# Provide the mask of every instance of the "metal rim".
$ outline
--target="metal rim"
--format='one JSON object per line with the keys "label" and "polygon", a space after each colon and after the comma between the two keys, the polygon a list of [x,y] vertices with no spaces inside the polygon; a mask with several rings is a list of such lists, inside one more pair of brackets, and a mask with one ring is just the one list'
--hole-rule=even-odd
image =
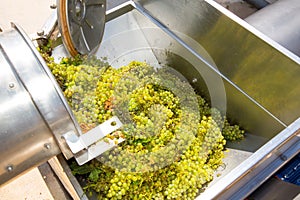
{"label": "metal rim", "polygon": [[98,48],[101,42],[104,30],[105,22],[106,0],[60,0],[58,6],[58,23],[61,33],[63,42],[67,50],[71,56],[75,56],[79,54],[83,55],[88,54],[94,53]]}
{"label": "metal rim", "polygon": [[68,20],[67,22],[66,1],[68,0],[61,0],[59,1],[58,12],[58,21],[62,36],[64,44],[70,54],[73,56],[77,55],[78,53],[73,44],[70,33],[69,29]]}
{"label": "metal rim", "polygon": [[[74,131],[77,135],[81,135],[81,129],[74,116],[59,86],[47,65],[37,50],[33,45],[31,41],[22,29],[18,25],[11,23],[12,27],[17,31],[22,38],[29,49],[31,50],[33,58],[37,63],[40,68],[38,69],[41,77],[44,76],[51,84],[51,88],[50,85],[46,85],[54,99],[55,98],[59,103],[59,110],[57,107],[57,113],[60,112],[65,116],[59,115],[49,115],[48,111],[45,108],[42,103],[45,101],[46,96],[40,96],[32,93],[31,88],[27,88],[32,97],[32,100],[36,103],[37,108],[42,115],[44,119],[53,133],[63,154],[69,159],[74,155],[71,153],[64,140],[61,136],[66,132],[70,131]],[[57,125],[56,121],[57,122],[59,118],[63,119],[59,123],[63,124],[64,122],[63,128]],[[28,83],[28,78],[23,83]],[[26,77],[31,79],[33,75],[32,76],[32,72],[30,77]]]}

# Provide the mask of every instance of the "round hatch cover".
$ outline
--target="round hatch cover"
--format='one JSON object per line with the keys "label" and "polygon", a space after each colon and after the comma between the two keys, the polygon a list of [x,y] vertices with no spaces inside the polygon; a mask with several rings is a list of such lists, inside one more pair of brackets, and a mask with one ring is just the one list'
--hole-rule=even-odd
{"label": "round hatch cover", "polygon": [[66,48],[71,55],[72,56],[79,54],[85,55],[86,54],[94,53],[97,49],[101,42],[105,25],[106,0],[59,0],[58,7],[58,23],[62,37],[63,42]]}

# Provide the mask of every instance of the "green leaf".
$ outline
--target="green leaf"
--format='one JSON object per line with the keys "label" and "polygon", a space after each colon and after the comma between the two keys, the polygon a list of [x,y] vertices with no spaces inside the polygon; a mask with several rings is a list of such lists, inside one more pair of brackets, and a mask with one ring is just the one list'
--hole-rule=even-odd
{"label": "green leaf", "polygon": [[99,169],[93,169],[90,174],[89,177],[90,180],[94,182],[98,181],[99,177],[99,175],[101,172],[101,170]]}
{"label": "green leaf", "polygon": [[75,163],[72,163],[70,167],[71,167],[73,175],[77,175],[75,174],[82,175],[87,174],[91,172],[92,172],[93,168],[88,165],[84,165],[80,166]]}

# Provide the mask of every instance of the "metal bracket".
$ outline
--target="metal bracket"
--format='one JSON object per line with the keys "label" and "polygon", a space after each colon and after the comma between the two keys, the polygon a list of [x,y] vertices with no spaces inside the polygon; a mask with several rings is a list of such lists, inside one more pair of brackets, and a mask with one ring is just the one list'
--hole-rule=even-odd
{"label": "metal bracket", "polygon": [[68,132],[62,136],[65,140],[73,154],[79,165],[81,165],[97,157],[101,154],[115,146],[125,140],[123,138],[119,138],[114,140],[109,139],[106,141],[100,139],[122,127],[123,124],[121,122],[115,115],[113,117],[101,124],[84,134],[78,136],[72,131]]}

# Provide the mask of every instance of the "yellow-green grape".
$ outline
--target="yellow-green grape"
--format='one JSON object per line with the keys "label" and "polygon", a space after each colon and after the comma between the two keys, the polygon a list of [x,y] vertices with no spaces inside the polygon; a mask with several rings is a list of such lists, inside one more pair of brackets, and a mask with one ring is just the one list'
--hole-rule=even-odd
{"label": "yellow-green grape", "polygon": [[197,95],[198,104],[199,108],[200,115],[201,117],[206,116],[211,114],[210,108],[211,109],[208,104],[205,100],[204,98],[203,98],[199,95]]}
{"label": "yellow-green grape", "polygon": [[240,140],[244,138],[244,134],[245,134],[244,130],[240,129],[241,128],[237,125],[232,125],[228,122],[226,118],[225,117],[224,123],[223,130],[222,128],[222,133],[225,139],[228,140],[233,141]]}
{"label": "yellow-green grape", "polygon": [[225,139],[229,141],[233,141],[240,140],[244,138],[244,130],[241,130],[239,126],[237,125],[231,125],[228,121],[226,117],[221,115],[220,111],[215,108],[211,108],[210,110],[210,114],[214,120],[220,128]]}
{"label": "yellow-green grape", "polygon": [[[75,175],[86,175],[85,191],[95,191],[100,199],[155,199],[159,200],[166,199],[178,199],[183,200],[194,199],[205,184],[212,180],[214,172],[221,163],[224,156],[223,150],[227,139],[231,140],[242,139],[243,133],[237,125],[232,126],[216,109],[211,109],[208,104],[200,95],[196,96],[199,113],[194,112],[193,99],[179,92],[189,89],[189,84],[162,70],[155,74],[155,70],[146,63],[134,61],[123,67],[116,69],[108,65],[105,60],[84,57],[68,58],[63,58],[60,63],[55,63],[53,59],[47,55],[42,53],[49,67],[60,86],[75,116],[82,128],[86,131],[103,122],[116,114],[126,122],[123,127],[108,137],[110,139],[124,137],[126,140],[115,148],[101,155],[98,160],[93,160],[82,166],[78,166],[75,162],[70,166]],[[163,165],[166,161],[169,165]]]}

